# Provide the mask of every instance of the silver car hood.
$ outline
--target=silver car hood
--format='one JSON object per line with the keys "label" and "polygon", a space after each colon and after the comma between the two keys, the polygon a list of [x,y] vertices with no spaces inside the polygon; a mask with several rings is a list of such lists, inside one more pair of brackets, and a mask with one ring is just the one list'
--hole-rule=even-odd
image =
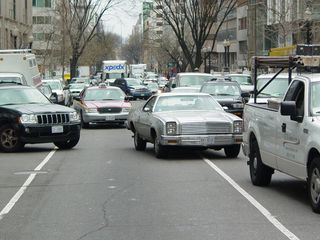
{"label": "silver car hood", "polygon": [[202,122],[215,122],[220,123],[227,122],[231,122],[235,120],[240,120],[242,119],[232,114],[227,113],[223,111],[215,110],[207,111],[201,111],[197,110],[199,111],[178,111],[172,112],[174,111],[166,112],[158,112],[154,113],[154,116],[160,118],[162,121],[167,122],[173,121],[178,123],[181,124],[187,123]]}

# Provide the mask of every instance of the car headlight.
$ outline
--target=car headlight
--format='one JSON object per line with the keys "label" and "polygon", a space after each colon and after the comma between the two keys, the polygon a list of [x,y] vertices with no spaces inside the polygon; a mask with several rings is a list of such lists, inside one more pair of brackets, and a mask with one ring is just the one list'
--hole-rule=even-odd
{"label": "car headlight", "polygon": [[79,121],[79,114],[75,111],[70,113],[69,112],[69,117],[71,122]]}
{"label": "car headlight", "polygon": [[126,112],[124,113],[130,112],[130,109],[132,108],[122,108],[122,112]]}
{"label": "car headlight", "polygon": [[167,122],[166,125],[166,131],[167,135],[175,135],[177,132],[177,126],[176,122]]}
{"label": "car headlight", "polygon": [[241,121],[236,121],[233,123],[233,127],[234,133],[242,133],[243,131],[243,122]]}
{"label": "car headlight", "polygon": [[97,113],[98,112],[97,108],[87,108],[86,107],[85,112],[90,113]]}
{"label": "car headlight", "polygon": [[20,118],[20,122],[24,124],[32,124],[37,123],[37,119],[35,115],[33,114],[23,114]]}
{"label": "car headlight", "polygon": [[243,108],[244,106],[244,104],[242,103],[236,103],[231,105],[233,106],[231,107],[236,108]]}

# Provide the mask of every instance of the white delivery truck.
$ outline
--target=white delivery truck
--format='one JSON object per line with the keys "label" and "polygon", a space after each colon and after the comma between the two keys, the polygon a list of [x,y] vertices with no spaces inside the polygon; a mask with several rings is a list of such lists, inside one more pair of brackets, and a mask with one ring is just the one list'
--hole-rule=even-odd
{"label": "white delivery truck", "polygon": [[109,83],[113,83],[115,79],[127,77],[128,70],[127,69],[127,64],[125,60],[105,60],[107,61],[103,61],[103,73],[102,78],[103,76],[103,81],[107,81]]}
{"label": "white delivery truck", "polygon": [[[254,102],[246,104],[244,108],[243,118],[244,122],[243,143],[243,152],[249,158],[248,162],[251,180],[254,185],[263,186],[268,185],[275,170],[282,172],[302,180],[306,181],[309,201],[314,212],[320,213],[320,144],[319,140],[320,130],[320,100],[319,96],[320,88],[320,73],[315,73],[320,70],[320,54],[309,56],[302,55],[281,57],[254,57],[254,78],[255,82],[254,95]],[[261,88],[257,89],[256,79],[257,73],[256,69],[261,66],[265,66],[277,68],[283,70],[284,68],[288,69],[287,80],[289,84],[287,90],[282,98],[269,98],[265,104],[260,102],[256,99],[272,81],[277,82],[277,76],[279,72]],[[292,78],[292,70],[296,68],[299,73]]]}
{"label": "white delivery truck", "polygon": [[130,77],[139,78],[143,78],[144,76],[145,71],[147,68],[147,64],[132,64],[128,67],[130,67]]}
{"label": "white delivery truck", "polygon": [[0,50],[0,82],[8,82],[38,87],[42,84],[41,77],[36,60],[35,54],[32,54],[30,49],[21,49],[17,50],[15,49],[13,50]]}

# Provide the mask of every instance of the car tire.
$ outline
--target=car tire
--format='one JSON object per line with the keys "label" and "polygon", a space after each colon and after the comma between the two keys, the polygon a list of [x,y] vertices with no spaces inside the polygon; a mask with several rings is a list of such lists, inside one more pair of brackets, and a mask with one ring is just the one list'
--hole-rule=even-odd
{"label": "car tire", "polygon": [[252,181],[253,185],[260,186],[266,186],[270,184],[272,175],[274,171],[273,169],[267,166],[262,162],[259,148],[257,141],[253,140],[251,144],[249,158],[249,164],[251,183]]}
{"label": "car tire", "polygon": [[312,210],[316,213],[320,213],[320,158],[317,158],[313,159],[308,169],[308,177],[307,181],[308,193],[309,200],[311,204]]}
{"label": "car tire", "polygon": [[240,144],[237,144],[233,145],[224,147],[224,150],[226,157],[231,158],[236,158],[240,152],[241,145]]}
{"label": "car tire", "polygon": [[147,142],[141,138],[140,137],[138,133],[136,131],[134,134],[134,145],[136,150],[139,151],[145,151],[146,149]]}
{"label": "car tire", "polygon": [[80,115],[81,117],[81,127],[85,129],[88,128],[89,128],[89,123],[84,122],[83,115],[82,111]]}
{"label": "car tire", "polygon": [[9,124],[6,124],[0,127],[0,149],[4,152],[15,152],[19,151],[24,147],[24,143],[22,143],[19,137],[16,129]]}
{"label": "car tire", "polygon": [[156,158],[166,158],[167,156],[166,147],[160,144],[160,140],[159,137],[156,136],[154,140],[154,151]]}
{"label": "car tire", "polygon": [[62,142],[54,142],[55,146],[56,146],[60,149],[71,149],[78,144],[80,137],[80,136],[75,139],[70,140]]}

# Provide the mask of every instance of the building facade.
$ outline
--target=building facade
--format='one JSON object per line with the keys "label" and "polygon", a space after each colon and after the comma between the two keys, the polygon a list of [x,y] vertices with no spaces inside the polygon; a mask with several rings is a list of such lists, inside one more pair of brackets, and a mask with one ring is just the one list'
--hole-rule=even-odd
{"label": "building facade", "polygon": [[33,40],[32,31],[32,0],[1,0],[0,3],[0,49],[16,49],[29,48]]}

